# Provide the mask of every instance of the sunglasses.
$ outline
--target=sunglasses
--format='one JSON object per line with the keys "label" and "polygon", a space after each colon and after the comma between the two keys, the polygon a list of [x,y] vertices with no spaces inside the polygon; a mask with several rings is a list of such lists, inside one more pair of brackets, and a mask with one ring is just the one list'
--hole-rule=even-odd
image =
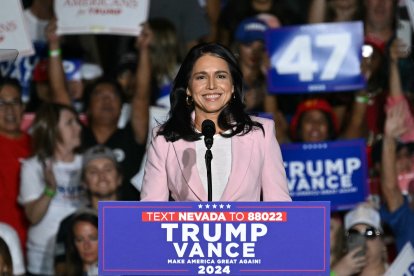
{"label": "sunglasses", "polygon": [[381,235],[381,232],[377,229],[373,227],[370,227],[365,229],[365,232],[361,232],[355,229],[350,229],[346,234],[347,237],[354,235],[361,235],[367,238],[372,240],[376,238],[376,237]]}

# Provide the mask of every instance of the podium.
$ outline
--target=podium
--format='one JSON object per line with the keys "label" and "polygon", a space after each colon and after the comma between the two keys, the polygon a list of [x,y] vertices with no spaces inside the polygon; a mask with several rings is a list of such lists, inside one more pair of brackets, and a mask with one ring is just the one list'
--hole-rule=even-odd
{"label": "podium", "polygon": [[282,275],[329,275],[330,202],[99,202],[99,275]]}

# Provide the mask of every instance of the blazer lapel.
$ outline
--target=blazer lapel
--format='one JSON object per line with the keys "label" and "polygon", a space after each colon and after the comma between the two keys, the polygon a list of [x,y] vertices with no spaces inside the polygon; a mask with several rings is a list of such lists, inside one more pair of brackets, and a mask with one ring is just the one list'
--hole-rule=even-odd
{"label": "blazer lapel", "polygon": [[231,171],[228,182],[222,196],[220,200],[222,201],[226,201],[230,200],[233,195],[238,192],[247,172],[250,165],[254,141],[248,133],[247,135],[241,136],[236,135],[232,137],[232,162]]}
{"label": "blazer lapel", "polygon": [[189,187],[198,198],[201,201],[207,201],[207,194],[205,190],[201,181],[197,167],[195,143],[193,142],[188,142],[180,139],[172,144],[174,149],[181,173],[186,182]]}

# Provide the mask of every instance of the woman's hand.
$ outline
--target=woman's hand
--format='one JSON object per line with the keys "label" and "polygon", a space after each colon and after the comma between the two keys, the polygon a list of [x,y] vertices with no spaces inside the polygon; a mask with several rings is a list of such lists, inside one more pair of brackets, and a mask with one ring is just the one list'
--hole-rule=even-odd
{"label": "woman's hand", "polygon": [[407,107],[404,103],[405,102],[400,102],[388,110],[384,127],[384,134],[389,137],[396,139],[402,135],[407,131],[407,129],[404,123],[405,114],[408,112]]}
{"label": "woman's hand", "polygon": [[348,276],[353,275],[360,272],[366,264],[366,257],[364,256],[357,256],[358,254],[362,249],[362,247],[358,247],[349,252],[344,256],[333,266],[331,270],[334,271],[336,276]]}
{"label": "woman's hand", "polygon": [[46,187],[50,190],[54,192],[56,192],[57,186],[55,177],[53,171],[53,165],[51,160],[46,160],[43,165],[43,169],[45,182]]}
{"label": "woman's hand", "polygon": [[45,28],[45,35],[47,39],[49,46],[50,49],[58,49],[60,44],[60,38],[58,34],[57,33],[57,20],[55,19],[53,19],[49,21]]}

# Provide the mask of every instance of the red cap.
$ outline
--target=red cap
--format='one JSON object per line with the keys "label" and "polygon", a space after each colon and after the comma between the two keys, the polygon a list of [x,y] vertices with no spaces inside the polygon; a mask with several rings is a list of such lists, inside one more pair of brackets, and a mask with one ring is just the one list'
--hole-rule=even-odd
{"label": "red cap", "polygon": [[333,110],[331,105],[327,101],[323,99],[309,99],[300,103],[297,108],[295,114],[292,119],[290,125],[290,134],[293,139],[297,139],[296,134],[300,118],[301,118],[302,114],[308,111],[315,110],[319,110],[324,112],[328,114],[330,120],[331,120],[336,135],[339,131],[339,127],[336,115]]}

